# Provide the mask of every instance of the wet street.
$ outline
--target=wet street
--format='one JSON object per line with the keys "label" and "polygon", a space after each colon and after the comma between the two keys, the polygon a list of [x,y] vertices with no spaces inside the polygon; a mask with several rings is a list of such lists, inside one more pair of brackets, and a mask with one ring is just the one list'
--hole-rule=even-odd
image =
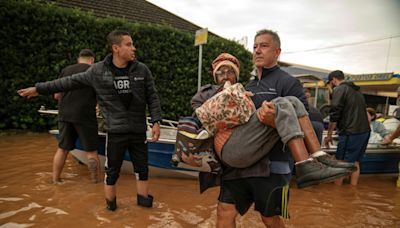
{"label": "wet street", "polygon": [[[55,138],[49,134],[20,133],[13,135],[6,135],[0,136],[0,227],[149,227],[153,228],[170,227],[215,227],[216,219],[216,206],[218,194],[218,188],[213,188],[200,195],[197,180],[169,178],[150,178],[150,191],[155,199],[154,207],[150,209],[143,208],[136,206],[136,189],[133,175],[123,174],[117,184],[117,200],[119,208],[114,212],[110,212],[105,209],[103,183],[91,184],[86,166],[78,163],[70,154],[62,175],[64,182],[57,185],[51,184],[52,158],[57,146]],[[291,189],[289,210],[291,219],[284,222],[289,227],[400,227],[400,188],[396,187],[396,175],[362,175],[358,187],[353,187],[348,184],[339,187],[329,183],[300,190],[297,189],[294,183]],[[251,208],[246,215],[237,219],[238,227],[264,227],[257,213]]]}

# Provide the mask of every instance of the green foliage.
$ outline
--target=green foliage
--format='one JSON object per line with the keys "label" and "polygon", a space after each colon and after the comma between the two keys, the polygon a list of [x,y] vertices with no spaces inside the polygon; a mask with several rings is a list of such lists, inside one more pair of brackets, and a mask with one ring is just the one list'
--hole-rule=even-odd
{"label": "green foliage", "polygon": [[[0,130],[9,129],[21,129],[44,130],[54,127],[57,119],[38,115],[37,111],[43,104],[46,108],[55,109],[57,104],[50,96],[41,96],[29,99],[19,97],[16,91],[21,88],[32,86],[37,82],[52,80],[57,78],[61,69],[76,62],[76,56],[82,48],[90,48],[96,52],[96,61],[101,61],[108,53],[105,36],[111,31],[117,29],[126,30],[130,32],[136,47],[138,59],[147,65],[153,74],[160,97],[164,118],[176,120],[180,116],[191,115],[190,99],[197,92],[198,48],[194,46],[194,35],[168,26],[130,23],[123,19],[113,18],[96,18],[90,13],[83,12],[76,9],[60,8],[55,5],[31,0],[20,1],[12,0],[0,0],[0,19],[2,26],[0,33],[0,48],[2,55],[0,59],[0,89],[2,93],[0,100]],[[251,54],[243,47],[235,42],[211,36],[207,44],[203,46],[202,85],[213,83],[211,75],[211,61],[222,52],[228,52],[238,57],[241,62],[241,81],[245,83],[250,75],[246,74],[251,71]]]}

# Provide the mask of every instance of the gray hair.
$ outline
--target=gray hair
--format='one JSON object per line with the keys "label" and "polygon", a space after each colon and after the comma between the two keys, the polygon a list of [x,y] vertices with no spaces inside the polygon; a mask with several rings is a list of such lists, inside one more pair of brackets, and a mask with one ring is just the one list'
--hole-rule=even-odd
{"label": "gray hair", "polygon": [[256,33],[255,38],[261,35],[265,35],[266,34],[271,35],[274,42],[277,47],[280,48],[281,46],[281,44],[279,36],[277,33],[277,32],[267,29],[263,29],[261,30],[260,30]]}

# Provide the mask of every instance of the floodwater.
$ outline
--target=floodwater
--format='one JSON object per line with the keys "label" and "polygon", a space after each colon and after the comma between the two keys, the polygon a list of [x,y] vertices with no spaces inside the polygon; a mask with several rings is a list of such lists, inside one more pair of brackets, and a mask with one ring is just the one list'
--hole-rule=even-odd
{"label": "floodwater", "polygon": [[[216,205],[218,193],[218,188],[211,189],[200,195],[196,180],[184,179],[150,178],[150,192],[155,198],[154,208],[149,209],[136,206],[136,197],[135,182],[133,176],[125,174],[121,176],[117,184],[117,200],[119,208],[114,212],[106,211],[102,183],[91,184],[87,168],[69,156],[62,175],[65,183],[57,185],[51,184],[51,176],[52,158],[57,146],[56,140],[49,134],[20,133],[20,134],[0,136],[0,227],[123,227],[127,228],[140,227],[160,228],[165,227],[215,227],[216,221]],[[299,190],[292,184],[289,208],[291,219],[284,222],[287,227],[400,227],[400,188],[396,187],[396,175],[363,175],[357,187],[352,187],[348,184],[340,187],[330,183]],[[237,219],[238,227],[264,227],[257,213],[251,208],[246,215]]]}

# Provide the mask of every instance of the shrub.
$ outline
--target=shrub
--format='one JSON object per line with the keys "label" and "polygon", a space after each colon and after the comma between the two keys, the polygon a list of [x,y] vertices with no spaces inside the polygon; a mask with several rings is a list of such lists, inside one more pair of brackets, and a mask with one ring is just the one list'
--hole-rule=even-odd
{"label": "shrub", "polygon": [[[56,109],[57,103],[49,96],[41,96],[27,100],[18,96],[16,91],[21,88],[33,86],[35,82],[52,80],[57,78],[62,68],[75,63],[77,55],[82,48],[89,48],[96,52],[96,61],[101,61],[108,53],[105,36],[111,31],[117,29],[126,30],[130,32],[137,50],[138,60],[146,64],[153,73],[161,101],[162,109],[164,118],[176,120],[180,116],[191,115],[190,99],[197,92],[198,48],[194,46],[194,35],[168,26],[132,23],[123,19],[113,18],[98,18],[89,13],[74,9],[62,8],[53,4],[27,0],[23,1],[10,0],[0,2],[0,19],[3,23],[0,32],[1,51],[2,55],[0,59],[0,87],[2,94],[0,101],[0,129],[21,129],[44,130],[57,126],[55,119],[41,116],[36,112],[42,105],[50,109]],[[212,60],[222,52],[228,52],[234,54],[241,61],[242,67],[240,77],[242,81],[247,81],[249,77],[245,72],[251,72],[251,54],[242,46],[232,41],[217,37],[210,36],[208,42],[203,48],[202,85],[213,82],[209,74]]]}

